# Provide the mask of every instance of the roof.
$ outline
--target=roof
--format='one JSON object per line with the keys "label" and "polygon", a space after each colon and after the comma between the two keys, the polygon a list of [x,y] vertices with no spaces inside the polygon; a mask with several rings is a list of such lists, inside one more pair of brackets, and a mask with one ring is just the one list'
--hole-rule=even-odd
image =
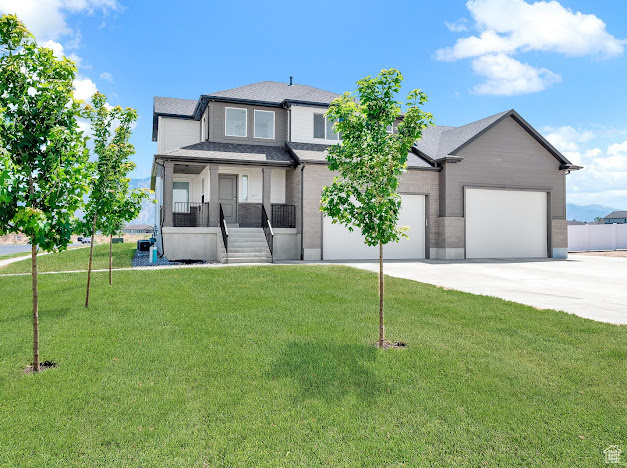
{"label": "roof", "polygon": [[604,217],[604,219],[626,218],[627,218],[627,211],[614,211]]}
{"label": "roof", "polygon": [[285,102],[302,102],[311,103],[328,104],[341,95],[306,85],[284,83],[269,81],[263,81],[222,91],[207,94],[206,97],[211,98],[217,98],[264,102],[276,104],[281,104]]}
{"label": "roof", "polygon": [[126,224],[124,228],[125,230],[129,230],[131,229],[136,230],[149,229],[153,229],[154,227],[153,225],[145,224]]}
{"label": "roof", "polygon": [[[292,142],[286,142],[286,146],[294,158],[300,163],[314,163],[327,164],[328,146],[329,145]],[[407,168],[414,169],[426,168],[433,169],[432,165],[427,162],[423,159],[415,154],[409,152],[408,157]]]}
{"label": "roof", "polygon": [[567,220],[567,225],[584,225],[587,223],[576,220]]}
{"label": "roof", "polygon": [[205,162],[210,162],[214,161],[219,162],[231,161],[238,164],[253,164],[287,166],[293,166],[297,164],[284,147],[241,144],[208,142],[206,141],[176,149],[157,155],[157,157],[166,157],[170,159],[191,160],[199,160]]}
{"label": "roof", "polygon": [[438,162],[451,161],[455,162],[464,159],[457,153],[484,133],[506,118],[512,118],[560,162],[560,169],[571,170],[577,170],[582,168],[573,164],[556,149],[520,116],[515,110],[511,109],[459,127],[439,126],[428,127],[424,129],[421,139],[414,145],[414,151],[427,159]]}
{"label": "roof", "polygon": [[155,96],[153,102],[153,123],[152,140],[157,142],[158,122],[158,116],[162,115],[166,116],[184,118],[193,118],[195,109],[197,105],[198,101],[194,100],[174,98]]}

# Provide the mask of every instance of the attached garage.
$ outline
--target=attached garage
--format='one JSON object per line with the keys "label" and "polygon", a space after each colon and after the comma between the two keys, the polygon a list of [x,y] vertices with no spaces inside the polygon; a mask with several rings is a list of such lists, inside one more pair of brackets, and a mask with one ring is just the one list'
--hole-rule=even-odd
{"label": "attached garage", "polygon": [[542,191],[475,189],[466,188],[465,193],[465,218],[466,258],[540,258],[548,256],[547,212],[548,208],[547,193]]}
{"label": "attached garage", "polygon": [[[425,259],[426,231],[426,195],[403,194],[401,210],[399,216],[399,226],[409,226],[408,238],[403,238],[397,243],[390,243],[384,246],[384,259]],[[352,232],[342,225],[332,223],[330,218],[323,217],[323,249],[322,256],[324,260],[374,260],[379,258],[378,247],[371,247],[366,245],[361,234],[357,231]]]}

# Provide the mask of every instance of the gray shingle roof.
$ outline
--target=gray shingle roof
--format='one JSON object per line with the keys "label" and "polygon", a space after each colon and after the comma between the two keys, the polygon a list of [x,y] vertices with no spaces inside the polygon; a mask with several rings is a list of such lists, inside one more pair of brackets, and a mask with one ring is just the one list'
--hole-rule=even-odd
{"label": "gray shingle roof", "polygon": [[444,158],[448,156],[456,149],[480,133],[505,115],[511,111],[506,111],[468,124],[460,127],[455,127],[435,126],[426,128],[423,132],[422,137],[415,146],[418,150],[433,159],[436,160]]}
{"label": "gray shingle roof", "polygon": [[204,161],[215,161],[239,163],[250,163],[274,165],[291,166],[295,165],[295,161],[290,155],[284,147],[239,144],[206,142],[201,142],[166,152],[160,155],[186,159],[196,159]]}
{"label": "gray shingle roof", "polygon": [[604,219],[615,218],[627,218],[627,211],[613,211],[613,212],[604,217]]}
{"label": "gray shingle roof", "polygon": [[285,101],[301,101],[315,103],[323,103],[328,104],[341,95],[306,85],[295,84],[291,85],[286,83],[282,83],[270,81],[264,81],[209,94],[206,96],[214,97],[269,102],[279,104]]}
{"label": "gray shingle roof", "polygon": [[182,116],[192,117],[198,100],[193,100],[154,96],[154,114],[162,114]]}
{"label": "gray shingle roof", "polygon": [[[291,142],[286,142],[286,144],[291,151],[295,154],[299,161],[307,163],[327,163],[328,145]],[[412,153],[408,153],[408,168],[431,168],[432,166],[416,155]]]}

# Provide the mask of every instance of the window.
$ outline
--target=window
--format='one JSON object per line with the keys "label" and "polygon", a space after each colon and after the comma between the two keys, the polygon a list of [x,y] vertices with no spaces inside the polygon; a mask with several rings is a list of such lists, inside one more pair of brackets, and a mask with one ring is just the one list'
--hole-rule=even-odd
{"label": "window", "polygon": [[225,107],[225,135],[230,136],[243,137],[247,136],[247,110],[242,108],[237,108]]}
{"label": "window", "polygon": [[275,117],[275,111],[268,111],[254,110],[254,138],[270,139],[274,139]]}
{"label": "window", "polygon": [[189,182],[173,182],[173,212],[189,212]]}
{"label": "window", "polygon": [[338,134],[333,131],[333,124],[338,121],[329,121],[323,114],[319,113],[313,113],[314,125],[314,130],[313,137],[317,139],[338,140]]}
{"label": "window", "polygon": [[242,175],[242,200],[244,201],[248,201],[248,175]]}
{"label": "window", "polygon": [[388,125],[386,128],[386,132],[390,134],[393,134],[393,125]]}

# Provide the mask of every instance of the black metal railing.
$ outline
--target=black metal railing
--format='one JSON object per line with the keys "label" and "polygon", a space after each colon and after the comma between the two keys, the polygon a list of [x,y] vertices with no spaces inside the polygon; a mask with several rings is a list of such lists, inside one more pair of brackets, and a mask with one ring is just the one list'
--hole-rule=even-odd
{"label": "black metal railing", "polygon": [[264,206],[262,205],[261,223],[268,245],[272,258],[273,260],[273,232],[271,223],[268,218],[267,213]]}
{"label": "black metal railing", "polygon": [[219,207],[220,222],[220,226],[222,234],[222,237],[227,257],[227,263],[228,261],[228,231],[227,224],[225,220],[221,203]]}
{"label": "black metal railing", "polygon": [[271,207],[272,214],[271,221],[273,228],[296,228],[296,209],[295,205],[277,204],[273,204]]}
{"label": "black metal railing", "polygon": [[175,202],[173,212],[173,227],[204,227],[208,226],[209,203],[181,202]]}

